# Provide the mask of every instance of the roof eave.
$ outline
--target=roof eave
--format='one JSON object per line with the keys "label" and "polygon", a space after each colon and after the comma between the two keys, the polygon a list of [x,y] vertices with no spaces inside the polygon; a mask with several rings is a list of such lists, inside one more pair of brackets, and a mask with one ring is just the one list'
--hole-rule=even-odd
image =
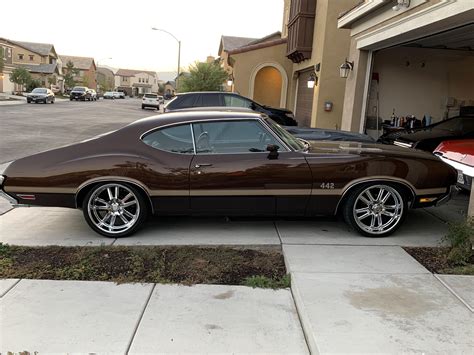
{"label": "roof eave", "polygon": [[351,28],[353,23],[358,20],[379,8],[389,3],[392,0],[367,0],[354,8],[345,13],[340,17],[338,19],[338,28],[349,29]]}

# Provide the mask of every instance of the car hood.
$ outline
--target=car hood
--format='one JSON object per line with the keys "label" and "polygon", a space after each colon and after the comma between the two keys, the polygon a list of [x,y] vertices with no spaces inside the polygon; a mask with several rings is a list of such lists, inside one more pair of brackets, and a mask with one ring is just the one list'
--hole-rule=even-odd
{"label": "car hood", "polygon": [[267,110],[271,112],[276,113],[290,114],[293,112],[287,109],[281,108],[276,108],[264,105],[262,107],[266,110]]}
{"label": "car hood", "polygon": [[439,160],[437,157],[424,151],[413,149],[408,149],[392,145],[388,145],[376,143],[351,142],[339,141],[311,141],[309,144],[308,154],[313,155],[338,154],[347,156],[348,155],[374,155],[382,157],[390,156],[393,157],[405,157],[421,159],[435,160]]}
{"label": "car hood", "polygon": [[458,136],[459,132],[455,131],[451,131],[434,128],[429,128],[425,129],[417,130],[410,133],[402,134],[398,136],[396,140],[406,142],[417,142],[422,140],[431,139],[447,139]]}

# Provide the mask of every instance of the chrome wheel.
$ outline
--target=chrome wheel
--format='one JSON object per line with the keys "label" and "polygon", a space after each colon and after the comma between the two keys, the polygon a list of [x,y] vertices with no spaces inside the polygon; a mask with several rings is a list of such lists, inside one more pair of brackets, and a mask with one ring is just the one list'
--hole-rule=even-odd
{"label": "chrome wheel", "polygon": [[140,203],[136,194],[128,187],[123,184],[106,184],[98,187],[90,196],[87,203],[87,212],[91,222],[98,229],[108,234],[117,234],[126,232],[136,224],[140,217]]}
{"label": "chrome wheel", "polygon": [[404,202],[399,192],[393,187],[386,185],[374,185],[368,187],[360,192],[357,196],[353,205],[352,210],[354,221],[360,229],[372,235],[385,234],[389,232],[399,224],[404,212]]}

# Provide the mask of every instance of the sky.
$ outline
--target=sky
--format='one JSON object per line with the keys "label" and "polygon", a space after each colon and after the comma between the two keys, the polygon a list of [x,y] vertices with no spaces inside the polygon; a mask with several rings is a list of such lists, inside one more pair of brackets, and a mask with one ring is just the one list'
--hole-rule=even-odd
{"label": "sky", "polygon": [[117,0],[113,1],[91,0],[61,1],[49,0],[42,7],[37,0],[24,0],[20,1],[2,1],[1,8],[3,14],[0,24],[0,37],[21,41],[48,43],[53,44],[58,54],[94,57],[99,64],[117,68],[140,69],[158,71],[177,71],[178,44],[174,39],[165,33],[150,30],[153,27],[165,29],[181,40],[181,67],[185,68],[197,60],[204,61],[208,55],[217,56],[221,35],[226,35],[258,38],[277,31],[281,31],[283,12],[283,0],[150,0]]}

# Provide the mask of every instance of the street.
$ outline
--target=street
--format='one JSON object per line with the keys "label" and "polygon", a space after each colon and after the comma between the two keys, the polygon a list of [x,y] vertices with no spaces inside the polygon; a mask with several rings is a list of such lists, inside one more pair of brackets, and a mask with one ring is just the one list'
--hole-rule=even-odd
{"label": "street", "polygon": [[99,100],[95,102],[67,101],[54,104],[25,104],[0,106],[0,164],[43,151],[71,144],[121,127],[141,118],[157,114],[156,110],[141,110],[141,100],[130,98],[123,100]]}

